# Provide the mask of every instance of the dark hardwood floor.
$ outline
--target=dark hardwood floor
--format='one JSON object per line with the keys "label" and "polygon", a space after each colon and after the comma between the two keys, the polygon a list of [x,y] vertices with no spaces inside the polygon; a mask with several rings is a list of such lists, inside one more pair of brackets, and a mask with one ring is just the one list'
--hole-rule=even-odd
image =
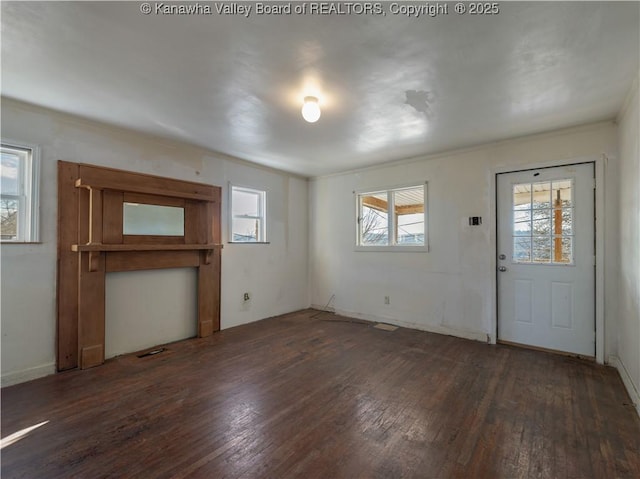
{"label": "dark hardwood floor", "polygon": [[390,332],[316,311],[303,311],[216,333],[213,337],[171,343],[163,353],[143,358],[132,355],[116,358],[95,369],[67,372],[2,389],[2,438],[40,422],[48,422],[2,450],[2,478],[293,478],[520,478],[640,478],[640,421],[616,371],[584,360],[499,345],[495,346],[403,328]]}

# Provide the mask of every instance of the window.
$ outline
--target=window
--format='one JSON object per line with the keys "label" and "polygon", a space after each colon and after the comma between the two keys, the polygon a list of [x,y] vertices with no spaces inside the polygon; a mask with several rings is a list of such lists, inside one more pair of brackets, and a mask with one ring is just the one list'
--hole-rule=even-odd
{"label": "window", "polygon": [[237,243],[262,243],[266,242],[266,192],[261,190],[235,186],[231,186],[230,210],[231,214],[230,242]]}
{"label": "window", "polygon": [[37,189],[38,179],[38,161],[36,148],[2,142],[1,148],[0,189],[0,236],[2,242],[38,242],[38,230],[37,205],[38,193]]}
{"label": "window", "polygon": [[513,261],[519,263],[534,263],[573,264],[573,228],[574,206],[572,198],[573,182],[570,178],[545,182],[517,184],[513,185]]}
{"label": "window", "polygon": [[427,247],[427,233],[425,217],[426,207],[426,183],[422,185],[375,191],[370,191],[357,194],[357,249],[362,251],[379,249],[414,250],[425,251]]}

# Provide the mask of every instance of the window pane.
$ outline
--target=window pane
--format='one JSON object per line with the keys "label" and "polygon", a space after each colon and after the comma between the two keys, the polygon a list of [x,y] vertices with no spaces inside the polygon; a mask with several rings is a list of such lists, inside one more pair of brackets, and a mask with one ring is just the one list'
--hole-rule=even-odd
{"label": "window pane", "polygon": [[531,184],[518,184],[513,186],[513,201],[514,209],[516,210],[531,209]]}
{"label": "window pane", "polygon": [[559,235],[572,235],[573,233],[572,223],[573,209],[571,208],[567,208],[560,210],[555,208],[553,212],[554,218],[554,223],[553,230],[554,234]]}
{"label": "window pane", "polygon": [[[554,202],[554,206],[568,207],[572,206],[572,180],[563,180],[559,181],[553,181],[553,189],[552,198]],[[560,205],[556,204],[559,200]]]}
{"label": "window pane", "polygon": [[261,224],[259,219],[247,218],[233,218],[232,223],[232,241],[237,242],[258,242],[260,237]]}
{"label": "window pane", "polygon": [[550,210],[533,210],[533,218],[532,227],[533,235],[550,235],[552,230],[551,229],[551,223]]}
{"label": "window pane", "polygon": [[8,149],[3,148],[1,156],[1,166],[0,171],[1,177],[0,192],[5,195],[20,195],[20,162],[23,161],[20,154]]}
{"label": "window pane", "polygon": [[424,245],[424,216],[423,212],[418,214],[398,215],[397,238],[397,244],[403,244]]}
{"label": "window pane", "polygon": [[532,184],[532,191],[533,189],[532,198],[533,196],[532,206],[534,209],[541,208],[551,208],[551,182],[544,182],[542,183],[536,183]]}
{"label": "window pane", "polygon": [[551,261],[551,237],[535,237],[535,235],[532,239],[532,262],[545,262],[547,263]]}
{"label": "window pane", "polygon": [[531,258],[531,237],[514,237],[513,250],[513,261],[518,262],[530,262]]}
{"label": "window pane", "polygon": [[573,233],[572,223],[573,210],[572,208],[562,209],[562,235],[572,235]]}
{"label": "window pane", "polygon": [[254,216],[252,217],[260,216],[260,194],[237,189],[233,188],[232,205],[232,215],[235,216]]}
{"label": "window pane", "polygon": [[385,192],[371,193],[366,194],[361,196],[360,198],[362,205],[366,206],[373,209],[383,212],[388,212],[388,196],[386,190]]}
{"label": "window pane", "polygon": [[360,218],[361,244],[364,245],[388,245],[388,215],[386,211],[380,211],[379,209],[370,207],[365,205],[365,198],[362,198],[362,217]]}
{"label": "window pane", "polygon": [[531,211],[514,211],[513,230],[513,236],[531,236]]}
{"label": "window pane", "polygon": [[262,190],[258,190],[242,187],[231,186],[231,217],[230,242],[266,242],[266,192]]}
{"label": "window pane", "polygon": [[573,243],[573,239],[570,237],[561,237],[561,258],[555,260],[556,262],[569,263],[573,263],[573,248],[572,250]]}
{"label": "window pane", "polygon": [[393,195],[396,218],[396,244],[403,245],[425,245],[424,236],[424,188],[422,187],[411,188],[394,191]]}
{"label": "window pane", "polygon": [[552,241],[553,241],[553,263],[570,263],[572,260],[572,237],[554,237]]}
{"label": "window pane", "polygon": [[127,203],[123,203],[123,234],[128,235],[178,236],[184,236],[184,209],[180,207],[173,207],[147,204]]}
{"label": "window pane", "polygon": [[17,240],[18,216],[18,200],[3,198],[0,201],[0,234],[2,240]]}

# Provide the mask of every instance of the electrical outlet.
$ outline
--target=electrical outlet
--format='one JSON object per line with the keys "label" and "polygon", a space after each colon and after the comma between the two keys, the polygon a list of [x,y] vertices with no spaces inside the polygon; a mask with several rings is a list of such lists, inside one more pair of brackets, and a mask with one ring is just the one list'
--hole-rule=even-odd
{"label": "electrical outlet", "polygon": [[245,292],[243,296],[244,300],[244,301],[248,301],[252,298],[250,298],[250,293],[246,292]]}
{"label": "electrical outlet", "polygon": [[385,304],[389,305],[390,303],[390,298],[389,296],[385,296],[384,299],[384,304]]}

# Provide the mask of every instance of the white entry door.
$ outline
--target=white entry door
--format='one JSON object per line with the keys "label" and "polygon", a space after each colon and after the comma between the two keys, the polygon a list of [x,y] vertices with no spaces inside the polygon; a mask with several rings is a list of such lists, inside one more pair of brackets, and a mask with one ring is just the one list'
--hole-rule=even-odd
{"label": "white entry door", "polygon": [[594,223],[594,163],[582,164],[501,174],[497,175],[498,335],[499,340],[595,357],[595,266]]}

